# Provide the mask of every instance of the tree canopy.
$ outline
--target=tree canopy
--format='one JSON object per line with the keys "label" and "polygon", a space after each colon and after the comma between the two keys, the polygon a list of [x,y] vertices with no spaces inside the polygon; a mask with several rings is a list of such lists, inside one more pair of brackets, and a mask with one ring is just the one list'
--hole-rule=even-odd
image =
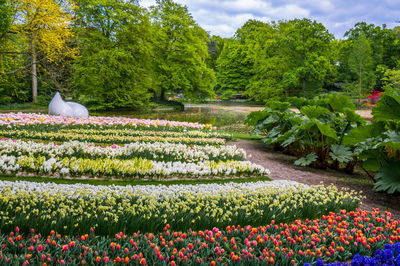
{"label": "tree canopy", "polygon": [[322,23],[307,18],[266,22],[251,19],[242,25],[231,38],[212,36],[199,25],[186,7],[171,0],[157,0],[153,6],[145,8],[136,0],[0,0],[0,104],[31,101],[46,103],[55,91],[59,91],[69,99],[75,98],[94,109],[133,108],[147,108],[154,102],[167,100],[171,96],[182,96],[186,100],[204,101],[216,96],[227,99],[240,95],[254,101],[265,102],[273,98],[280,99],[292,96],[312,97],[321,92],[342,91],[360,99],[373,90],[383,90],[387,84],[387,74],[399,69],[400,55],[400,30],[396,27],[392,29],[360,21],[349,29],[342,38],[336,39]]}

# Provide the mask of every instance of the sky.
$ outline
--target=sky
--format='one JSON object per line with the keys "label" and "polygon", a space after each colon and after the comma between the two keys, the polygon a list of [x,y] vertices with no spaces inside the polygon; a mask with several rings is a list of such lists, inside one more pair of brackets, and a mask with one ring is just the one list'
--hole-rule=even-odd
{"label": "sky", "polygon": [[[236,30],[242,26],[248,19],[256,19],[265,22],[283,20],[288,20],[296,18],[309,18],[324,24],[326,28],[338,38],[343,38],[343,34],[357,22],[363,21],[377,25],[386,24],[388,28],[392,28],[396,26],[400,26],[396,21],[400,21],[400,0],[175,0],[175,2],[187,6],[189,11],[200,26],[213,35],[218,35],[224,37],[232,37]],[[155,0],[140,0],[141,6],[148,7],[155,4]]]}

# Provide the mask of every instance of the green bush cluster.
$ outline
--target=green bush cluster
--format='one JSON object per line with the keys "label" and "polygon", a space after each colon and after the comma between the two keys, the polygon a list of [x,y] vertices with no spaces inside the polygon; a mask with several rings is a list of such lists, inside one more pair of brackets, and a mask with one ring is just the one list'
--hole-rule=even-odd
{"label": "green bush cluster", "polygon": [[[376,191],[386,191],[390,193],[400,192],[400,89],[388,88],[372,112],[373,116],[372,122],[365,120],[355,112],[355,106],[348,97],[337,94],[327,94],[310,99],[290,97],[287,102],[269,101],[263,111],[252,112],[247,118],[246,122],[254,128],[254,133],[264,135],[264,143],[271,145],[277,150],[281,150],[298,157],[294,164],[304,166],[311,166],[324,169],[328,167],[338,169],[342,168],[349,173],[353,173],[355,166],[358,165],[376,181],[375,186]],[[293,108],[290,106],[296,107],[299,111]]]}

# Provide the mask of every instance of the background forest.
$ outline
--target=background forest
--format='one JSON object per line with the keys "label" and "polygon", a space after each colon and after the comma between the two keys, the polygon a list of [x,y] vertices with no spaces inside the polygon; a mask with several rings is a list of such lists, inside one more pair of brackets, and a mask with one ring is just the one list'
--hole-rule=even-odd
{"label": "background forest", "polygon": [[170,96],[183,95],[185,99],[194,101],[205,100],[218,96],[225,99],[240,95],[257,102],[264,103],[271,98],[284,99],[290,96],[312,97],[322,92],[337,91],[351,96],[360,101],[373,90],[380,90],[388,83],[398,86],[400,78],[400,28],[388,29],[385,25],[379,26],[362,22],[357,23],[344,34],[343,39],[336,39],[321,23],[308,19],[298,19],[268,23],[249,19],[230,39],[210,35],[196,23],[186,7],[169,0],[157,0],[155,7],[142,8],[139,1],[125,0],[0,0],[0,105],[29,102],[46,105],[56,90],[60,92],[68,99],[75,99],[95,109],[135,108],[142,109],[164,101]]}

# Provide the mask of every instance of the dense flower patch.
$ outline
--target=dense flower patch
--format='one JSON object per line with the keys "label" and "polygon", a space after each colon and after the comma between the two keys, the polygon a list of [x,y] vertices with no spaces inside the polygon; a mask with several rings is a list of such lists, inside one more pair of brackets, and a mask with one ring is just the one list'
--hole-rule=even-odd
{"label": "dense flower patch", "polygon": [[[209,230],[199,231],[171,231],[170,226],[166,225],[162,233],[137,233],[131,234],[117,233],[112,237],[100,236],[90,233],[75,237],[62,235],[50,230],[48,236],[32,233],[26,236],[21,235],[18,228],[9,234],[0,236],[0,263],[4,264],[8,262],[18,263],[75,264],[101,264],[126,263],[147,265],[204,264],[209,265],[222,264],[245,265],[255,265],[276,264],[283,265],[300,264],[306,262],[315,262],[318,258],[327,261],[345,261],[351,258],[356,254],[371,256],[375,250],[381,248],[387,243],[400,242],[400,222],[393,219],[390,213],[383,213],[377,210],[370,212],[360,210],[348,212],[344,210],[336,214],[332,213],[315,220],[297,220],[289,224],[277,223],[273,221],[269,225],[259,227],[245,226],[229,226],[222,230],[215,227]],[[375,256],[387,256],[386,251],[378,252]]]}
{"label": "dense flower patch", "polygon": [[116,126],[139,127],[153,127],[158,128],[162,127],[169,128],[202,129],[212,129],[211,125],[202,124],[196,123],[162,120],[136,119],[123,117],[97,117],[91,116],[87,118],[78,118],[58,116],[30,113],[8,113],[4,114],[0,114],[0,125],[50,125],[81,125],[104,126]]}
{"label": "dense flower patch", "polygon": [[204,146],[175,143],[157,142],[153,143],[135,142],[123,145],[99,146],[87,143],[75,141],[64,142],[60,144],[52,143],[43,143],[31,141],[3,139],[0,142],[0,154],[19,156],[32,154],[37,155],[41,155],[53,157],[65,157],[94,158],[112,158],[129,159],[137,157],[153,160],[164,161],[198,162],[203,161],[213,161],[244,160],[246,157],[246,152],[242,149],[240,149],[235,146],[229,145],[217,147],[208,145]]}
{"label": "dense flower patch", "polygon": [[216,138],[231,139],[232,137],[231,135],[214,131],[187,130],[179,131],[170,131],[155,130],[157,131],[139,129],[121,128],[67,128],[57,129],[64,133],[71,133],[93,135],[102,135],[125,136],[152,136],[175,137],[181,137],[204,138]]}
{"label": "dense flower patch", "polygon": [[[364,256],[357,254],[353,258],[351,262],[351,266],[360,266],[369,265],[367,266],[384,265],[388,266],[393,265],[393,266],[400,265],[400,242],[392,244],[386,244],[383,249],[378,249],[375,251],[373,256]],[[348,266],[349,263],[337,262],[335,263],[327,263],[326,266]],[[324,266],[325,264],[322,259],[318,259],[315,264],[315,266]],[[311,263],[305,263],[304,266],[311,266]]]}
{"label": "dense flower patch", "polygon": [[55,141],[66,141],[73,140],[86,141],[100,143],[109,143],[113,144],[117,143],[119,144],[135,142],[157,142],[180,143],[196,145],[221,145],[225,144],[225,139],[219,138],[186,137],[186,136],[175,137],[153,136],[128,136],[106,135],[100,134],[70,133],[59,131],[55,132],[37,131],[33,131],[22,129],[7,129],[3,130],[0,130],[0,136],[11,138],[18,138],[31,139]]}
{"label": "dense flower patch", "polygon": [[181,177],[190,178],[218,176],[235,176],[239,177],[244,176],[258,176],[256,177],[268,176],[269,170],[248,161],[220,161],[222,162],[207,161],[191,163],[176,161],[171,162],[155,161],[139,158],[126,159],[126,160],[119,159],[99,158],[95,159],[85,158],[65,157],[61,158],[55,157],[36,156],[31,154],[18,156],[4,155],[0,155],[0,172],[7,173],[17,173],[21,172],[30,173],[39,173],[74,176],[80,177],[83,175],[94,177],[109,177],[118,179],[131,178],[129,179],[142,178],[150,179],[155,178],[162,178]]}
{"label": "dense flower patch", "polygon": [[338,211],[342,209],[354,210],[360,203],[360,195],[354,192],[342,191],[333,186],[325,187],[321,185],[309,187],[295,182],[285,181],[270,181],[238,184],[230,183],[221,185],[215,184],[163,186],[95,186],[79,184],[73,185],[63,185],[43,183],[1,181],[0,186],[0,228],[10,230],[17,224],[25,231],[32,227],[40,229],[42,233],[52,229],[68,233],[87,232],[91,226],[100,234],[111,234],[121,231],[130,232],[138,230],[153,232],[162,230],[163,226],[168,223],[178,230],[211,228],[215,226],[226,226],[232,224],[251,225],[261,225],[273,220],[281,222],[287,222],[302,218],[314,218],[330,211]]}

